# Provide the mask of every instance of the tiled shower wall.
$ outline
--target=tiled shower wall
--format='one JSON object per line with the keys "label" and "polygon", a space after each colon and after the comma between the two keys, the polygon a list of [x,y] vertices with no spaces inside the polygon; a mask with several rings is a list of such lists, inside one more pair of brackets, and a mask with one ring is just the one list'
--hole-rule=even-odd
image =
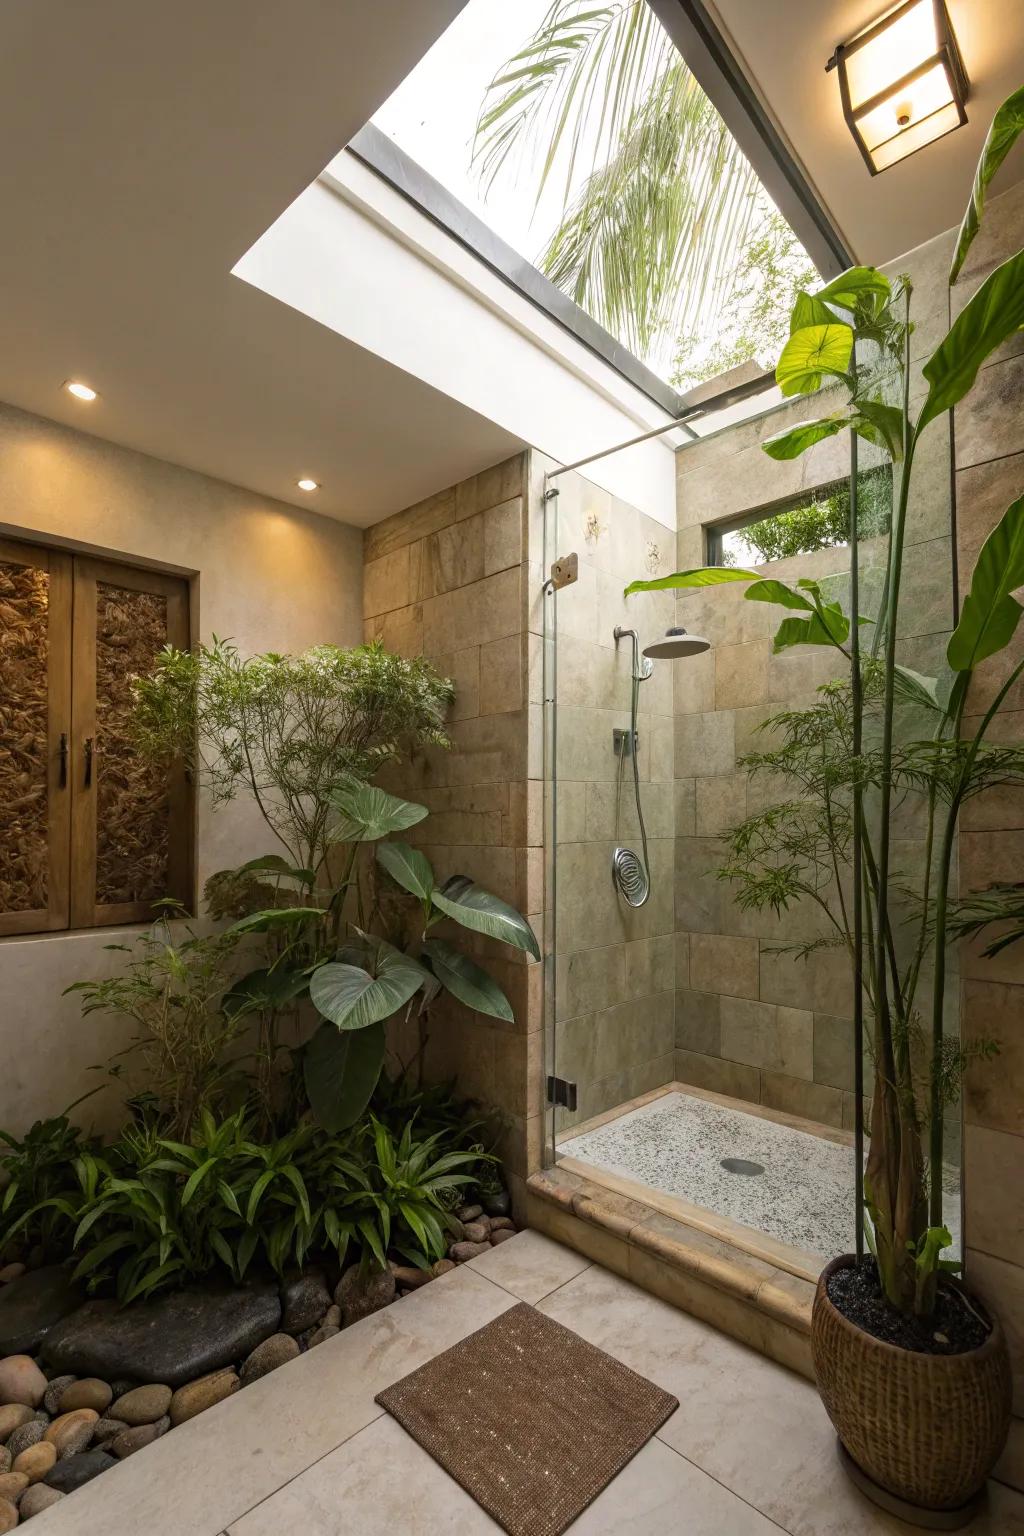
{"label": "tiled shower wall", "polygon": [[658,662],[639,694],[638,759],[651,865],[651,897],[643,907],[631,909],[612,887],[612,854],[618,840],[640,852],[631,759],[620,760],[613,745],[613,729],[630,727],[631,642],[614,643],[615,625],[637,628],[644,645],[666,630],[673,618],[672,593],[621,595],[628,580],[670,573],[675,557],[675,532],[573,472],[557,477],[557,508],[549,505],[549,519],[556,519],[558,553],[577,552],[580,579],[557,594],[556,777],[555,1068],[578,1085],[577,1113],[557,1112],[558,1129],[595,1115],[671,1080],[674,1072],[673,995],[675,972],[672,872],[674,829],[672,663]]}
{"label": "tiled shower wall", "polygon": [[[454,751],[433,750],[381,776],[382,784],[428,806],[430,817],[403,835],[429,856],[439,881],[455,873],[468,875],[528,915],[539,933],[543,906],[539,633],[532,633],[527,600],[540,581],[529,561],[529,456],[523,453],[376,524],[364,536],[364,638],[378,638],[402,656],[425,655],[455,683],[456,695],[448,726]],[[424,1064],[428,1081],[455,1080],[465,1093],[498,1113],[503,1127],[501,1154],[514,1181],[520,1181],[541,1161],[542,967],[504,946],[459,929],[459,947],[474,953],[506,990],[516,1017],[512,1025],[469,1010],[446,996],[434,1010]],[[416,1055],[419,1034],[413,1025],[393,1025],[390,1043],[406,1063]]]}

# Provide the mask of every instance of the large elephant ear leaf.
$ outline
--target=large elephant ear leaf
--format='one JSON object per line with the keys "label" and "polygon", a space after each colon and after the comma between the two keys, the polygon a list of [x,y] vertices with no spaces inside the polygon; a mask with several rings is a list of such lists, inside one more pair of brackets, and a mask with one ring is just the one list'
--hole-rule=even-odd
{"label": "large elephant ear leaf", "polygon": [[436,978],[448,992],[471,1009],[510,1022],[514,1022],[513,1010],[504,992],[487,972],[452,946],[440,939],[424,940],[423,949],[428,958]]}
{"label": "large elephant ear leaf", "polygon": [[385,1056],[385,1029],[382,1021],[358,1031],[341,1032],[331,1023],[323,1022],[306,1046],[303,1058],[303,1073],[306,1092],[316,1118],[327,1131],[337,1133],[353,1125],[364,1112],[379,1079]]}
{"label": "large elephant ear leaf", "polygon": [[428,900],[434,889],[434,873],[429,861],[422,853],[401,841],[381,842],[376,851],[377,861],[400,886],[421,900]]}
{"label": "large elephant ear leaf", "polygon": [[535,935],[527,920],[515,909],[491,893],[462,876],[457,876],[446,882],[442,889],[433,891],[432,902],[437,909],[467,929],[501,940],[539,960],[540,952]]}
{"label": "large elephant ear leaf", "polygon": [[810,421],[801,422],[764,440],[762,450],[770,457],[779,461],[791,460],[799,456],[812,446],[838,434],[850,425],[849,417],[844,413]]}
{"label": "large elephant ear leaf", "polygon": [[1014,635],[1022,612],[1021,605],[1011,594],[1024,585],[1024,500],[1023,496],[1010,505],[983,545],[973,572],[970,589],[964,601],[959,622],[948,643],[947,660],[953,670],[962,673],[970,670],[987,657],[1003,649]]}
{"label": "large elephant ear leaf", "polygon": [[390,794],[376,786],[351,778],[335,789],[331,797],[331,805],[338,815],[338,821],[332,829],[332,839],[337,842],[375,841],[395,832],[404,830],[422,821],[429,814],[426,807]]}
{"label": "large elephant ear leaf", "polygon": [[993,271],[960,314],[943,341],[922,369],[930,387],[918,423],[919,432],[932,420],[956,405],[970,391],[980,368],[990,354],[1009,336],[1024,326],[1024,251],[1020,251]]}
{"label": "large elephant ear leaf", "polygon": [[876,309],[888,302],[891,292],[891,283],[889,278],[875,267],[865,266],[855,266],[848,269],[816,292],[812,297],[820,304],[827,303],[852,311],[866,302]]}
{"label": "large elephant ear leaf", "polygon": [[310,998],[322,1016],[342,1030],[359,1030],[388,1017],[405,1004],[422,985],[427,974],[424,969],[408,956],[382,943],[373,959],[374,974],[360,966],[342,962],[329,962],[317,968],[310,980]]}
{"label": "large elephant ear leaf", "polygon": [[848,324],[833,323],[807,326],[793,333],[786,344],[776,367],[776,379],[783,394],[788,396],[815,392],[820,388],[825,377],[845,377],[851,362],[854,332]]}
{"label": "large elephant ear leaf", "polygon": [[955,282],[961,270],[968,251],[979,230],[988,186],[1007,155],[1024,129],[1024,87],[1020,87],[1000,106],[993,119],[981,153],[969,203],[960,230],[949,276],[950,286]]}
{"label": "large elephant ear leaf", "polygon": [[633,581],[624,590],[624,597],[635,593],[679,589],[694,589],[743,580],[757,580],[757,573],[749,570],[724,566],[711,566],[676,572],[664,577]]}

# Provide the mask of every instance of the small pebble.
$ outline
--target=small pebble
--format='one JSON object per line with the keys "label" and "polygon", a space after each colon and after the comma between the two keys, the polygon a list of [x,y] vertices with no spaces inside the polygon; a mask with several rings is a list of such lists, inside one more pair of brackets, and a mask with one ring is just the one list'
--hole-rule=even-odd
{"label": "small pebble", "polygon": [[21,1495],[29,1485],[29,1477],[23,1473],[13,1471],[0,1475],[0,1502],[9,1501],[16,1504]]}
{"label": "small pebble", "polygon": [[248,1385],[300,1355],[300,1348],[297,1340],[285,1331],[272,1336],[264,1341],[251,1352],[242,1365],[239,1374],[242,1386]]}
{"label": "small pebble", "polygon": [[121,1420],[131,1426],[155,1422],[168,1412],[173,1390],[165,1384],[149,1384],[135,1387],[116,1399],[110,1407],[110,1417]]}
{"label": "small pebble", "polygon": [[24,1473],[30,1485],[39,1482],[47,1475],[57,1461],[57,1451],[55,1446],[45,1441],[30,1447],[19,1454],[14,1463],[13,1474]]}
{"label": "small pebble", "polygon": [[459,1209],[457,1213],[458,1219],[464,1223],[474,1222],[483,1212],[483,1207],[479,1204],[468,1204]]}
{"label": "small pebble", "polygon": [[464,1241],[473,1244],[479,1244],[487,1241],[489,1234],[489,1226],[481,1222],[470,1222],[464,1224]]}
{"label": "small pebble", "polygon": [[6,1533],[15,1529],[19,1521],[19,1515],[18,1506],[4,1498],[0,1503],[0,1533]]}
{"label": "small pebble", "polygon": [[59,1412],[63,1413],[82,1408],[89,1408],[102,1415],[111,1403],[113,1395],[111,1387],[104,1381],[98,1378],[84,1378],[74,1382],[64,1389],[59,1401]]}
{"label": "small pebble", "polygon": [[35,1418],[15,1430],[8,1439],[6,1448],[13,1459],[29,1448],[42,1441],[47,1425]]}
{"label": "small pebble", "polygon": [[323,1324],[311,1334],[308,1340],[308,1348],[313,1348],[338,1334],[341,1330],[338,1325],[330,1324]]}
{"label": "small pebble", "polygon": [[46,1377],[29,1355],[10,1355],[0,1361],[0,1401],[4,1404],[24,1404],[34,1411],[42,1403],[47,1387]]}
{"label": "small pebble", "polygon": [[83,1408],[58,1416],[44,1433],[44,1440],[56,1446],[58,1460],[62,1461],[76,1455],[85,1449],[92,1437],[94,1425],[99,1421],[99,1415],[95,1410]]}
{"label": "small pebble", "polygon": [[228,1368],[208,1374],[177,1389],[170,1400],[169,1411],[171,1424],[176,1426],[192,1418],[223,1400],[238,1390],[241,1384],[239,1378],[232,1369]]}
{"label": "small pebble", "polygon": [[415,1266],[405,1266],[392,1263],[390,1267],[397,1284],[409,1290],[415,1290],[426,1284],[433,1278],[429,1270],[422,1270]]}
{"label": "small pebble", "polygon": [[450,1257],[457,1263],[464,1263],[489,1251],[490,1245],[487,1241],[477,1242],[466,1241],[453,1244],[449,1251]]}
{"label": "small pebble", "polygon": [[447,1273],[452,1271],[456,1268],[456,1264],[449,1258],[443,1258],[436,1261],[431,1268],[431,1274],[436,1278]]}
{"label": "small pebble", "polygon": [[515,1227],[513,1222],[509,1217],[499,1216],[491,1219],[491,1229],[492,1235],[495,1231],[502,1230],[508,1230],[515,1231]]}
{"label": "small pebble", "polygon": [[43,1512],[57,1503],[65,1496],[60,1490],[41,1484],[30,1487],[22,1496],[18,1508],[23,1522]]}
{"label": "small pebble", "polygon": [[44,1409],[52,1415],[59,1411],[59,1404],[62,1393],[77,1380],[75,1375],[58,1375],[51,1378],[44,1393],[43,1404]]}
{"label": "small pebble", "polygon": [[93,1439],[96,1444],[103,1444],[129,1427],[124,1421],[109,1417],[105,1417],[100,1419],[94,1428]]}
{"label": "small pebble", "polygon": [[504,1228],[493,1233],[490,1240],[491,1246],[497,1246],[517,1235],[515,1231]]}
{"label": "small pebble", "polygon": [[109,1442],[107,1449],[122,1460],[151,1444],[170,1428],[170,1418],[166,1416],[154,1423],[126,1428]]}
{"label": "small pebble", "polygon": [[11,1470],[12,1462],[12,1454],[8,1446],[0,1446],[0,1473],[4,1473]]}
{"label": "small pebble", "polygon": [[6,1442],[15,1429],[31,1421],[33,1416],[32,1409],[26,1405],[17,1403],[8,1403],[0,1408],[0,1441]]}
{"label": "small pebble", "polygon": [[334,1326],[340,1328],[342,1319],[340,1307],[336,1304],[332,1304],[328,1309],[321,1320],[321,1326]]}

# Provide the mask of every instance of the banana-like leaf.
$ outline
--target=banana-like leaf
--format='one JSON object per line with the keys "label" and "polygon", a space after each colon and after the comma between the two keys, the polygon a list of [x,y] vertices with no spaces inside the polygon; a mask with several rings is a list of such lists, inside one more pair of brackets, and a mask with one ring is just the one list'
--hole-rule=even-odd
{"label": "banana-like leaf", "polygon": [[938,697],[938,680],[921,674],[902,666],[897,665],[894,669],[894,682],[896,691],[906,700],[933,710],[941,710],[942,706]]}
{"label": "banana-like leaf", "polygon": [[917,426],[918,433],[931,421],[957,404],[972,387],[978,371],[988,356],[1009,336],[1024,326],[1024,250],[998,267],[985,281],[957,318],[944,340],[924,366],[923,372],[930,386]]}
{"label": "banana-like leaf", "polygon": [[858,400],[856,410],[849,423],[858,436],[886,450],[893,462],[901,461],[903,454],[903,432],[904,422],[903,413],[896,407],[874,400]]}
{"label": "banana-like leaf", "polygon": [[377,952],[373,974],[359,966],[346,963],[328,962],[314,971],[310,983],[310,997],[320,1014],[342,1030],[359,1030],[388,1017],[408,1001],[423,983],[426,973],[413,959],[388,945],[381,944]]}
{"label": "banana-like leaf", "polygon": [[762,601],[779,605],[792,609],[810,612],[814,612],[814,604],[802,595],[778,580],[772,579],[764,579],[753,582],[744,595],[747,600]]}
{"label": "banana-like leaf", "polygon": [[267,873],[296,880],[304,886],[311,887],[317,882],[315,872],[309,869],[294,866],[278,854],[269,854],[251,860],[239,867],[235,873],[240,875],[250,873]]}
{"label": "banana-like leaf", "polygon": [[421,900],[429,900],[435,885],[433,869],[425,855],[401,841],[388,841],[380,844],[376,851],[376,860],[400,886]]}
{"label": "banana-like leaf", "polygon": [[698,588],[742,580],[758,580],[757,572],[732,567],[712,566],[677,572],[665,577],[633,581],[624,590],[624,597],[639,592]]}
{"label": "banana-like leaf", "polygon": [[848,269],[816,292],[813,297],[820,302],[828,302],[851,310],[868,297],[880,305],[887,302],[891,292],[891,281],[876,268],[868,266],[855,266]]}
{"label": "banana-like leaf", "polygon": [[820,613],[814,612],[807,618],[789,618],[783,621],[773,640],[773,651],[776,655],[791,647],[802,644],[841,646],[848,640],[850,624],[838,603],[825,603]]}
{"label": "banana-like leaf", "polygon": [[351,778],[335,789],[331,797],[331,804],[338,814],[338,821],[332,829],[332,839],[337,842],[375,841],[391,833],[404,830],[422,821],[428,814],[427,808],[392,795],[380,788]]}
{"label": "banana-like leaf", "polygon": [[272,968],[258,968],[236,981],[223,997],[222,1006],[228,1014],[267,1008],[282,1008],[308,990],[308,976],[305,971],[280,966]]}
{"label": "banana-like leaf", "polygon": [[433,891],[432,902],[436,908],[466,928],[503,941],[539,960],[540,952],[535,935],[526,919],[511,906],[465,877],[457,876],[446,882],[442,889]]}
{"label": "banana-like leaf", "polygon": [[783,394],[788,396],[815,392],[820,388],[825,377],[845,377],[849,368],[853,345],[853,329],[848,325],[835,322],[804,327],[792,334],[783,350],[776,368],[776,380]]}
{"label": "banana-like leaf", "polygon": [[1003,649],[1014,635],[1022,612],[1021,604],[1011,594],[1024,584],[1024,500],[1023,496],[1012,503],[984,543],[973,572],[970,589],[963,605],[959,622],[948,643],[947,660],[953,670],[961,673],[969,671],[984,659]]}
{"label": "banana-like leaf", "polygon": [[771,436],[762,443],[762,449],[770,457],[779,461],[791,460],[799,456],[813,445],[838,434],[850,425],[850,418],[844,413],[809,421],[801,422],[786,430]]}
{"label": "banana-like leaf", "polygon": [[992,179],[1024,128],[1024,87],[1020,87],[998,109],[990,126],[979,160],[970,200],[961,226],[949,276],[950,286],[955,282],[961,270],[968,251],[979,229],[988,187]]}
{"label": "banana-like leaf", "polygon": [[304,923],[323,918],[325,914],[322,909],[310,907],[286,907],[264,910],[250,914],[234,923],[225,932],[232,934],[239,934],[270,931],[302,926]]}
{"label": "banana-like leaf", "polygon": [[424,940],[423,948],[436,977],[451,994],[471,1009],[510,1022],[514,1022],[513,1010],[504,992],[487,972],[449,944],[440,939]]}
{"label": "banana-like leaf", "polygon": [[310,1104],[317,1119],[329,1131],[337,1133],[354,1124],[364,1112],[379,1079],[385,1056],[385,1028],[382,1021],[355,1032],[341,1032],[332,1023],[322,1023],[308,1043],[303,1058],[304,1081]]}

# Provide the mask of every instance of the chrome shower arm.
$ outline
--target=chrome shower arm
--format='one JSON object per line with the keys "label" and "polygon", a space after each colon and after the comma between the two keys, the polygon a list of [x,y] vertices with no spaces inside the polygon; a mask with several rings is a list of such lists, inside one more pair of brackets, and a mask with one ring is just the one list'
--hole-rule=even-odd
{"label": "chrome shower arm", "polygon": [[634,629],[615,626],[613,633],[616,644],[623,638],[629,637],[632,642],[632,670],[633,680],[638,683],[649,679],[653,672],[653,662],[647,658],[641,658],[638,632]]}

